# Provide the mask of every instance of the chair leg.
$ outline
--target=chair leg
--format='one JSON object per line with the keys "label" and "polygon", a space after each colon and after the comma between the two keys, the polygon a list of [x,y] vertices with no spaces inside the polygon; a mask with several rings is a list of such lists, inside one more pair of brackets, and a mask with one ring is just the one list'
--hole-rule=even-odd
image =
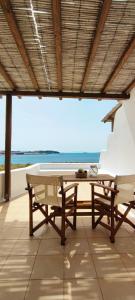
{"label": "chair leg", "polygon": [[32,236],[33,236],[33,217],[32,204],[32,200],[33,199],[29,198],[29,235]]}
{"label": "chair leg", "polygon": [[61,245],[65,245],[65,239],[66,241],[65,234],[65,210],[62,210],[61,226]]}
{"label": "chair leg", "polygon": [[74,204],[74,209],[73,222],[73,230],[76,230],[76,222],[77,218],[76,214],[77,206],[77,187],[75,187],[75,191]]}
{"label": "chair leg", "polygon": [[94,194],[93,185],[92,188],[92,229],[95,229],[96,225],[95,227],[95,209],[94,198]]}
{"label": "chair leg", "polygon": [[[48,205],[45,205],[45,211],[48,217]],[[48,224],[48,221],[46,221],[46,224]]]}
{"label": "chair leg", "polygon": [[116,206],[115,213],[115,221],[118,222],[119,222],[119,218],[117,214],[119,213],[117,213],[118,207],[118,206]]}
{"label": "chair leg", "polygon": [[115,206],[111,207],[111,232],[110,239],[111,243],[114,243],[115,241],[115,233],[114,224],[115,226],[114,220],[115,216],[114,215],[114,207]]}

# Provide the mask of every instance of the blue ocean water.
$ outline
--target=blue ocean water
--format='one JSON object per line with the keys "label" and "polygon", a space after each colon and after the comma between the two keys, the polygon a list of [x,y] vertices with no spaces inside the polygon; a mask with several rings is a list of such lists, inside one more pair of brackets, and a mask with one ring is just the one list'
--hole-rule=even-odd
{"label": "blue ocean water", "polygon": [[[98,152],[94,152],[96,153],[67,153],[49,154],[39,154],[41,155],[36,154],[28,155],[29,154],[17,155],[12,155],[11,162],[14,164],[24,164],[47,163],[64,163],[69,162],[67,163],[73,162],[90,163],[88,162],[98,163],[99,161],[100,153]],[[4,162],[4,155],[0,155],[0,164],[3,164]]]}

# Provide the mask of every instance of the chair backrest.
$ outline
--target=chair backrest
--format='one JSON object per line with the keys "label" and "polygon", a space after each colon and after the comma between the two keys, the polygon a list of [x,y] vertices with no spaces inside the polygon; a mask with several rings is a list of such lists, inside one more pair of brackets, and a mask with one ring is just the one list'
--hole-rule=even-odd
{"label": "chair backrest", "polygon": [[129,202],[134,200],[135,184],[135,175],[124,175],[120,176],[116,176],[115,181],[115,183],[119,192],[116,196],[115,199],[115,205],[122,203],[124,203]]}
{"label": "chair backrest", "polygon": [[63,177],[61,176],[44,176],[36,175],[26,174],[26,178],[28,186],[33,188],[35,196],[35,201],[39,203],[50,205],[58,206],[62,206],[62,203],[60,195],[58,193],[63,184]]}

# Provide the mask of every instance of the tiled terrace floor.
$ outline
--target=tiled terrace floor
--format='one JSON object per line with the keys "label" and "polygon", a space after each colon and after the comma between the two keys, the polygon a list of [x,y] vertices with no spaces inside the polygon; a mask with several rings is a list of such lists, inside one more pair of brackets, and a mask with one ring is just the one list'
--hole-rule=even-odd
{"label": "tiled terrace floor", "polygon": [[[135,232],[129,227],[124,226],[118,233],[115,244],[110,244],[107,232],[99,226],[94,232],[91,229],[91,222],[90,218],[78,218],[77,232],[73,232],[69,229],[67,233],[67,242],[65,247],[60,246],[60,239],[50,226],[43,228],[36,233],[35,237],[29,239],[28,230],[28,197],[24,196],[5,204],[0,204],[0,300],[72,300],[135,300]],[[41,217],[36,214],[36,222]]]}

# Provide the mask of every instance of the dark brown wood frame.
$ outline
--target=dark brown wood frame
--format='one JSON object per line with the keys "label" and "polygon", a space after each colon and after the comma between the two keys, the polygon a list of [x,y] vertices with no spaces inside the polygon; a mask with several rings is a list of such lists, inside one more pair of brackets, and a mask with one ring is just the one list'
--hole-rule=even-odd
{"label": "dark brown wood frame", "polygon": [[[49,215],[48,211],[48,205],[40,204],[35,201],[35,196],[33,192],[33,188],[29,183],[26,189],[27,191],[28,189],[29,197],[29,232],[30,236],[33,236],[33,233],[43,225],[49,223],[50,223],[55,230],[59,235],[61,238],[61,245],[65,245],[66,238],[65,233],[66,229],[70,226],[72,230],[76,230],[76,217],[77,197],[77,189],[78,185],[77,183],[69,185],[65,189],[62,184],[60,193],[62,198],[62,207],[54,206],[51,207],[51,211]],[[33,226],[33,215],[38,209],[43,214],[44,218],[39,224],[34,227]],[[55,218],[57,217],[61,217],[61,228],[58,227],[55,223]],[[73,223],[69,222],[68,216],[72,216],[71,215],[73,216]],[[65,195],[69,191],[73,189],[73,193],[68,196]],[[70,203],[70,207],[69,209],[69,205]]]}
{"label": "dark brown wood frame", "polygon": [[[129,203],[123,203],[123,205],[127,208],[124,213],[122,213],[118,210],[118,206],[114,205],[115,201],[115,197],[116,195],[119,191],[117,189],[117,185],[113,188],[103,185],[104,184],[91,183],[92,193],[92,229],[95,229],[98,224],[102,225],[104,227],[111,232],[110,239],[110,240],[113,244],[115,241],[115,236],[116,234],[123,222],[125,222],[132,226],[135,230],[135,224],[128,219],[127,216],[129,212],[132,208],[135,208],[135,201],[129,201]],[[106,193],[100,193],[96,191],[95,192],[95,187],[99,187],[103,189],[103,191],[106,190]],[[109,217],[108,218],[108,224],[104,223],[101,219],[105,216]],[[100,213],[98,218],[95,221],[95,216],[98,210],[99,214]]]}
{"label": "dark brown wood frame", "polygon": [[4,192],[4,198],[7,200],[5,201],[9,201],[11,196],[11,144],[12,126],[12,97],[9,93],[6,98],[6,125],[5,142],[5,175]]}
{"label": "dark brown wood frame", "polygon": [[79,92],[65,92],[59,91],[59,92],[41,91],[32,91],[12,90],[8,91],[0,90],[0,96],[9,94],[13,96],[25,96],[45,97],[63,98],[70,98],[85,99],[94,100],[92,99],[99,100],[112,100],[110,99],[117,100],[128,100],[130,97],[130,95],[126,93],[93,93],[87,92],[89,93]]}

